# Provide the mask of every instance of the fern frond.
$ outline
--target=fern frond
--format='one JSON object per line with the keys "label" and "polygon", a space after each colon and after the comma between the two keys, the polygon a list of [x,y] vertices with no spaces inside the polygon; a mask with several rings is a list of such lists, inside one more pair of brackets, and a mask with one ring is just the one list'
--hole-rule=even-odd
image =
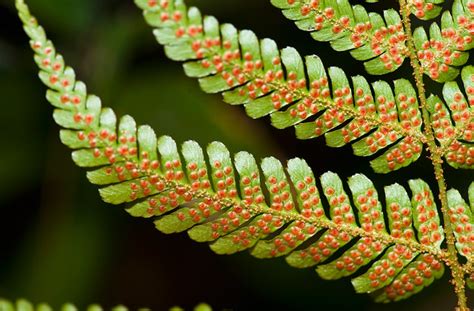
{"label": "fern frond", "polygon": [[[400,67],[407,55],[406,38],[399,13],[391,9],[384,12],[384,19],[377,13],[367,13],[364,7],[360,5],[351,5],[348,0],[339,1],[331,0],[271,0],[272,4],[283,10],[284,15],[295,22],[300,29],[311,32],[312,37],[318,41],[329,41],[336,51],[344,51],[348,50],[355,59],[364,61],[367,72],[371,74],[384,74],[395,70]],[[435,23],[431,25],[429,38],[423,27],[417,28],[414,34],[418,57],[426,74],[435,81],[442,82],[453,80],[459,73],[458,67],[466,63],[469,57],[467,51],[473,47],[474,3],[470,0],[455,0],[452,9],[452,15],[448,10],[442,14],[441,27]],[[426,19],[430,19],[439,15],[441,7],[434,5],[443,1],[435,1],[412,0],[407,2],[417,16]]]}
{"label": "fern frond", "polygon": [[447,163],[456,168],[474,169],[474,70],[474,66],[466,66],[461,73],[464,86],[464,93],[460,88],[456,82],[446,82],[443,88],[443,94],[444,102],[438,97],[433,95],[429,97],[427,101],[429,110],[431,114],[431,120],[436,138],[441,146],[441,152],[445,157]]}
{"label": "fern frond", "polygon": [[429,30],[429,37],[423,27],[419,27],[415,30],[413,35],[417,51],[417,55],[425,74],[437,82],[444,82],[454,80],[459,74],[459,67],[465,64],[469,58],[469,50],[474,47],[474,1],[470,0],[455,0],[451,11],[446,11],[442,14],[440,27],[437,23],[432,23]]}
{"label": "fern frond", "polygon": [[[442,9],[442,5],[445,0],[408,0],[407,3],[410,9],[411,13],[421,20],[427,20],[432,19],[438,16]],[[366,0],[366,2],[371,3],[378,2],[378,0]]]}
{"label": "fern frond", "polygon": [[401,66],[406,57],[406,40],[401,19],[397,11],[392,9],[384,11],[384,16],[373,12],[368,13],[362,5],[351,5],[348,0],[337,1],[329,0],[270,0],[273,5],[283,10],[283,15],[290,20],[294,20],[297,27],[302,30],[311,32],[311,36],[318,41],[328,41],[333,49],[337,51],[345,51],[350,50],[351,55],[358,60],[364,61],[364,66],[369,74],[380,75],[394,71]]}
{"label": "fern frond", "polygon": [[469,195],[470,207],[465,201],[457,190],[453,189],[448,191],[448,198],[451,222],[456,240],[456,246],[460,254],[467,258],[468,261],[474,262],[474,217],[473,213],[474,203],[474,183],[471,183],[469,190]]}
{"label": "fern frond", "polygon": [[412,14],[418,18],[422,20],[428,20],[436,18],[441,13],[442,7],[444,0],[408,0],[407,3],[410,7]]}
{"label": "fern frond", "polygon": [[[3,311],[51,311],[55,310],[48,304],[42,303],[36,305],[24,299],[20,299],[15,302],[10,301],[5,299],[0,299],[0,310]],[[57,309],[59,310],[64,311],[74,311],[81,310],[74,305],[69,303]],[[194,311],[212,311],[212,309],[209,305],[202,303],[193,308]],[[90,311],[102,311],[105,309],[99,305],[95,304],[83,309],[85,310]],[[122,305],[109,309],[112,311],[127,311],[130,309]],[[169,310],[172,311],[183,311],[183,309],[179,307],[174,307]],[[149,311],[152,309],[145,308],[141,308],[137,311]]]}
{"label": "fern frond", "polygon": [[[351,197],[340,178],[334,173],[325,173],[319,178],[324,197],[320,196],[313,172],[303,159],[291,159],[286,168],[275,158],[264,158],[259,168],[253,156],[241,151],[232,160],[229,152],[223,144],[215,142],[208,146],[206,159],[200,146],[194,141],[184,142],[180,153],[174,140],[167,136],[157,137],[149,126],[138,127],[130,116],[123,117],[117,127],[116,116],[110,108],[102,108],[99,97],[87,94],[85,84],[76,80],[73,69],[65,66],[63,60],[22,1],[17,0],[17,7],[26,32],[30,37],[41,79],[49,88],[47,98],[56,109],[53,118],[63,129],[60,136],[63,143],[73,149],[73,159],[78,166],[93,169],[86,174],[92,183],[101,186],[100,193],[104,201],[113,204],[129,203],[127,210],[132,216],[153,218],[156,228],[165,233],[188,231],[191,238],[200,242],[209,242],[212,250],[220,254],[229,254],[250,249],[253,256],[260,258],[285,256],[290,265],[301,268],[318,265],[316,272],[325,279],[335,279],[352,275],[361,268],[370,265],[369,271],[355,278],[354,285],[358,292],[371,292],[385,287],[387,293],[382,300],[404,298],[426,286],[443,273],[447,253],[440,248],[444,236],[433,195],[427,184],[421,180],[412,180],[409,184],[412,194],[411,202],[405,189],[397,184],[385,188],[386,203],[383,207],[373,183],[362,174],[353,175],[347,183]],[[409,279],[403,283],[408,293],[393,295],[390,290],[405,273],[410,273]],[[424,282],[419,285],[412,271],[413,266]],[[416,291],[409,292],[410,283]],[[385,223],[384,212],[388,220],[388,227]],[[433,274],[423,273],[428,270]]]}
{"label": "fern frond", "polygon": [[325,135],[328,146],[339,147],[351,143],[355,154],[361,156],[379,155],[370,162],[375,171],[384,173],[408,166],[420,156],[425,138],[421,130],[422,121],[415,90],[406,79],[395,80],[394,91],[388,83],[380,81],[373,83],[372,88],[363,76],[352,77],[352,85],[341,68],[331,67],[327,72],[318,56],[307,56],[304,61],[295,49],[287,48],[279,51],[274,41],[267,39],[259,41],[253,32],[245,30],[239,32],[230,24],[220,25],[214,17],[202,18],[198,8],[187,9],[182,1],[169,1],[158,3],[154,1],[136,0],[137,5],[143,9],[147,22],[157,28],[154,32],[159,42],[165,46],[166,53],[172,60],[185,61],[184,68],[188,76],[197,77],[203,90],[209,93],[223,92],[224,100],[231,104],[244,104],[248,115],[254,118],[270,115],[273,126],[280,128],[295,126],[297,138],[308,139]]}

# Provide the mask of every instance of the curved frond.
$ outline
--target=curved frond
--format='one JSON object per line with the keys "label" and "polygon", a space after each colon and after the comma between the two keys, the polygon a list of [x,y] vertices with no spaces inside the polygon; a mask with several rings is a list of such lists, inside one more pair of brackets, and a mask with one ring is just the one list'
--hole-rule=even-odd
{"label": "curved frond", "polygon": [[465,64],[469,58],[469,52],[474,46],[474,1],[470,0],[455,0],[451,11],[446,11],[442,14],[440,27],[437,23],[431,24],[429,31],[429,37],[423,27],[416,28],[413,34],[417,51],[417,55],[425,74],[437,82],[444,82],[454,80],[458,75],[460,70],[458,68]]}
{"label": "curved frond", "polygon": [[[173,139],[167,136],[157,137],[149,126],[137,127],[132,117],[124,116],[118,124],[113,110],[101,107],[100,99],[93,95],[88,95],[84,83],[76,81],[73,69],[65,66],[62,58],[47,39],[43,30],[30,15],[23,1],[17,0],[17,7],[35,53],[42,81],[50,88],[46,96],[55,108],[54,119],[63,129],[60,136],[63,143],[74,150],[72,157],[77,165],[89,169],[87,176],[92,183],[101,186],[100,193],[104,201],[113,204],[127,204],[127,211],[133,216],[153,219],[157,229],[165,233],[188,231],[191,238],[200,242],[209,242],[212,250],[220,254],[230,254],[248,249],[254,257],[263,258],[285,256],[290,265],[303,268],[318,265],[316,270],[324,279],[335,279],[352,275],[362,268],[370,265],[369,271],[355,278],[354,284],[358,292],[369,292],[385,288],[386,297],[380,300],[405,298],[427,285],[442,274],[446,252],[440,249],[444,236],[433,195],[427,184],[421,180],[410,180],[411,202],[405,189],[397,184],[385,188],[385,205],[381,201],[372,182],[365,175],[356,174],[345,183],[334,173],[324,173],[317,184],[313,172],[303,159],[291,159],[285,168],[281,162],[272,157],[263,159],[260,167],[250,153],[240,152],[232,159],[229,152],[222,143],[214,142],[207,147],[207,157],[197,142],[187,141],[179,149]],[[393,295],[391,289],[395,287],[399,278],[403,278],[406,293]],[[410,273],[414,269],[422,274],[422,284]],[[406,272],[413,278],[405,281]],[[323,196],[319,194],[318,185],[323,191]],[[413,284],[413,293],[408,287]]]}
{"label": "curved frond", "polygon": [[[337,1],[333,0],[271,0],[272,4],[283,10],[284,15],[295,22],[300,29],[311,32],[312,37],[318,41],[329,41],[336,51],[344,51],[348,50],[355,59],[363,61],[368,73],[373,74],[384,74],[395,70],[400,67],[407,55],[406,38],[399,13],[392,9],[384,11],[384,17],[372,12],[368,13],[362,5],[351,5],[348,0]],[[435,81],[442,82],[453,80],[459,73],[458,67],[466,63],[469,57],[468,51],[473,47],[474,3],[470,0],[455,0],[452,9],[452,14],[448,11],[444,12],[441,19],[441,27],[435,23],[430,26],[429,37],[422,26],[415,30],[414,35],[418,56],[425,73]],[[439,15],[441,7],[434,5],[443,1],[437,1],[411,0],[406,3],[411,7],[416,16],[425,19],[430,19]]]}
{"label": "curved frond", "polygon": [[238,32],[231,24],[220,25],[214,17],[202,18],[198,8],[187,9],[182,1],[168,1],[165,5],[143,0],[136,0],[137,4],[144,10],[147,22],[157,28],[154,32],[159,42],[165,46],[166,53],[172,60],[185,61],[184,68],[188,76],[198,78],[202,89],[209,93],[223,92],[224,100],[231,104],[244,104],[248,115],[255,119],[270,115],[273,126],[280,128],[295,126],[297,138],[308,139],[325,135],[328,146],[339,147],[351,143],[355,154],[361,156],[377,156],[370,162],[376,172],[385,173],[407,166],[419,158],[425,138],[421,130],[422,120],[415,90],[406,79],[395,80],[394,87],[383,81],[374,82],[371,87],[363,76],[351,77],[351,84],[342,69],[333,66],[327,71],[318,56],[308,56],[304,60],[294,48],[287,48],[279,51],[274,41],[267,39],[259,41],[253,32],[246,30]]}
{"label": "curved frond", "polygon": [[465,66],[462,72],[462,78],[464,86],[464,93],[456,82],[446,82],[443,89],[443,94],[444,102],[438,97],[433,95],[428,98],[428,108],[431,114],[431,120],[436,138],[441,146],[441,152],[445,157],[447,163],[456,168],[474,169],[474,66]]}
{"label": "curved frond", "polygon": [[283,10],[284,17],[295,21],[296,26],[302,30],[311,32],[311,36],[318,41],[328,41],[335,51],[344,51],[348,50],[355,59],[363,61],[368,73],[378,75],[394,71],[400,67],[406,57],[406,40],[401,19],[397,11],[392,9],[384,11],[384,16],[373,12],[368,13],[362,5],[351,5],[348,0],[337,1],[333,0],[271,0],[271,4]]}

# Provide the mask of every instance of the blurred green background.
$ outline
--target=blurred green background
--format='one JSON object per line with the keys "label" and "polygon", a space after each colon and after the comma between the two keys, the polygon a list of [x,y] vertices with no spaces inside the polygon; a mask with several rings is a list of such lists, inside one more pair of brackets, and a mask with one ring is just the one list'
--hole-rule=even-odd
{"label": "blurred green background", "polygon": [[[95,187],[87,183],[84,172],[72,163],[69,150],[59,143],[57,126],[52,122],[51,109],[44,97],[45,89],[38,79],[28,42],[13,8],[13,0],[0,0],[0,143],[0,296],[12,299],[25,297],[35,302],[46,301],[56,306],[69,300],[81,306],[94,302],[110,306],[122,303],[132,307],[147,306],[162,311],[175,304],[190,307],[203,300],[220,309],[255,310],[449,310],[456,302],[446,276],[412,300],[389,305],[376,305],[367,295],[355,295],[348,279],[332,282],[322,281],[311,269],[299,270],[289,267],[283,259],[258,260],[245,253],[232,256],[216,256],[206,245],[193,242],[184,234],[167,236],[156,231],[151,222],[130,217],[120,208],[102,203]],[[433,183],[431,167],[425,155],[413,166],[387,176],[375,175],[366,160],[353,157],[350,148],[331,149],[324,146],[324,140],[296,141],[293,130],[277,131],[265,120],[254,121],[246,117],[242,108],[223,104],[219,95],[212,96],[201,93],[196,81],[186,78],[179,64],[168,61],[132,0],[29,0],[32,10],[70,66],[74,67],[91,92],[101,96],[105,105],[112,107],[119,115],[130,114],[141,124],[150,124],[158,134],[169,134],[179,142],[194,139],[204,146],[214,140],[223,141],[233,153],[246,149],[258,157],[274,155],[283,160],[296,156],[304,157],[318,175],[328,170],[338,172],[344,179],[357,172],[364,172],[381,187],[397,181],[406,185],[406,179],[422,177]],[[281,47],[295,46],[304,54],[317,53],[329,65],[341,66],[349,74],[359,74],[364,68],[346,53],[337,55],[326,45],[312,41],[309,35],[300,31],[266,0],[189,0],[188,4],[198,5],[205,13],[217,16],[220,21],[231,22],[241,29],[254,29],[259,37],[273,37]],[[448,181],[465,193],[472,176],[466,172],[449,170]],[[402,70],[388,76],[388,80],[410,75],[406,62]],[[380,11],[394,2],[387,1],[369,7]]]}

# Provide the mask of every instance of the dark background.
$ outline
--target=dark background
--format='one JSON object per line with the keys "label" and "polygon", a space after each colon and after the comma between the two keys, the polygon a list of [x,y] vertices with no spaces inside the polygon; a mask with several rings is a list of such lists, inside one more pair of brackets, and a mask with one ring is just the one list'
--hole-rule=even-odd
{"label": "dark background", "polygon": [[[57,126],[52,121],[51,108],[44,98],[45,87],[39,82],[29,46],[13,7],[13,0],[0,0],[0,296],[12,299],[25,297],[35,302],[48,301],[54,306],[70,300],[81,306],[97,301],[108,307],[122,303],[134,308],[144,306],[165,310],[176,303],[189,308],[202,300],[220,309],[255,310],[452,310],[455,304],[453,290],[448,282],[449,274],[410,300],[388,305],[374,304],[369,296],[355,294],[348,279],[330,282],[321,280],[312,269],[300,270],[289,267],[282,259],[258,260],[245,253],[229,256],[216,256],[206,245],[193,242],[185,234],[165,235],[155,230],[151,222],[131,217],[121,209],[101,202],[96,188],[87,182],[83,171],[71,163],[69,150],[59,143]],[[168,61],[132,0],[29,0],[30,7],[70,66],[75,68],[80,79],[86,82],[90,92],[101,96],[105,105],[113,107],[118,115],[130,114],[141,124],[150,124],[158,134],[170,134],[179,142],[194,139],[204,146],[214,140],[223,141],[233,153],[246,149],[258,157],[274,155],[283,160],[298,156],[307,160],[318,176],[328,170],[339,173],[343,179],[361,171],[377,183],[379,191],[386,185],[396,182],[406,185],[408,179],[421,177],[433,184],[432,167],[425,153],[414,165],[386,176],[373,174],[366,159],[353,157],[350,147],[335,149],[326,147],[323,140],[297,141],[292,129],[278,131],[272,128],[267,119],[255,121],[246,117],[242,108],[223,104],[219,95],[207,95],[201,92],[196,81],[186,78],[179,64]],[[303,54],[319,54],[327,66],[340,66],[350,75],[364,72],[362,64],[354,61],[347,53],[336,54],[327,44],[314,42],[308,34],[300,31],[266,0],[189,0],[188,4],[198,5],[204,13],[215,15],[222,22],[232,22],[240,29],[253,29],[260,38],[267,36],[275,39],[280,47],[294,46]],[[447,168],[447,182],[466,193],[471,173]],[[411,77],[407,61],[402,69],[385,77],[388,81],[401,77]],[[367,4],[369,10],[379,11],[397,3],[383,0],[384,4]],[[427,85],[431,92],[439,93],[439,86],[433,83]],[[373,81],[379,77],[368,77]]]}

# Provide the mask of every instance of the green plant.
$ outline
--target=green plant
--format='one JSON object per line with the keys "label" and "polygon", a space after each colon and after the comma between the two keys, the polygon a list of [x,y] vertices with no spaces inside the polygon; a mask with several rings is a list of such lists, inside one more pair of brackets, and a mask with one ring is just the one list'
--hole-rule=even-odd
{"label": "green plant", "polygon": [[[0,299],[0,310],[5,311],[35,311],[33,310],[42,311],[52,311],[53,309],[47,304],[42,303],[35,305],[28,301],[21,299],[14,303],[8,300]],[[212,311],[212,308],[206,304],[202,303],[193,308],[194,311]],[[69,304],[64,304],[59,310],[66,311],[77,311],[78,309],[75,305]],[[92,311],[102,311],[104,310],[101,306],[97,305],[91,305],[83,310]],[[117,306],[111,309],[113,311],[128,311],[129,309],[124,306]],[[169,310],[172,311],[182,311],[185,310],[179,307],[174,307]],[[138,311],[146,311],[151,310],[146,308],[142,308]]]}
{"label": "green plant", "polygon": [[[48,311],[53,310],[50,306],[42,303],[35,306],[31,302],[21,299],[14,303],[10,301],[6,300],[0,300],[0,310],[5,311],[25,311],[29,310]],[[74,311],[78,310],[77,307],[71,304],[64,304],[59,310],[66,311]],[[98,305],[92,305],[86,308],[89,311],[100,311],[104,309]],[[111,309],[113,311],[127,311],[127,308],[123,306],[118,306]],[[140,309],[144,311],[149,309]]]}
{"label": "green plant", "polygon": [[[338,147],[351,143],[356,155],[377,157],[370,162],[376,172],[387,173],[409,165],[420,157],[423,147],[427,146],[438,184],[439,203],[444,226],[440,222],[436,201],[427,184],[421,180],[410,180],[411,200],[404,188],[397,184],[385,187],[385,202],[380,200],[373,184],[367,177],[357,174],[349,178],[350,197],[338,175],[326,173],[321,176],[321,197],[313,173],[304,160],[289,160],[286,170],[275,158],[265,158],[259,168],[251,154],[239,152],[233,162],[226,148],[220,143],[212,143],[207,149],[208,161],[197,143],[186,142],[179,153],[176,143],[166,135],[157,139],[150,127],[138,127],[130,116],[123,117],[118,126],[113,110],[102,108],[99,98],[87,94],[85,85],[75,79],[74,71],[67,66],[21,0],[16,0],[17,7],[35,51],[41,79],[50,88],[46,97],[56,108],[54,118],[61,127],[61,141],[74,150],[73,159],[79,166],[96,169],[87,173],[91,182],[103,187],[100,191],[104,201],[114,204],[133,203],[127,210],[133,216],[153,218],[158,229],[167,233],[187,231],[194,240],[210,242],[214,252],[227,254],[251,248],[252,255],[262,258],[286,255],[288,263],[299,268],[318,265],[317,271],[323,278],[334,279],[350,275],[367,265],[368,270],[352,280],[357,291],[371,293],[381,302],[404,299],[420,291],[442,275],[445,266],[449,266],[460,310],[468,310],[464,285],[473,286],[472,273],[474,185],[469,188],[470,208],[456,189],[447,191],[442,164],[446,162],[456,168],[473,169],[473,132],[474,67],[465,65],[472,45],[474,4],[468,0],[454,2],[452,12],[443,13],[440,27],[434,22],[430,28],[430,41],[422,27],[412,33],[410,17],[412,13],[421,18],[434,18],[441,10],[434,2],[400,0],[400,15],[394,10],[385,11],[384,18],[374,13],[368,14],[361,5],[351,6],[348,2],[279,0],[271,1],[302,29],[311,31],[316,40],[330,41],[335,50],[350,50],[354,58],[363,60],[368,73],[382,74],[395,70],[408,58],[413,69],[415,86],[403,78],[394,82],[394,87],[381,80],[370,85],[363,76],[352,77],[352,86],[341,69],[333,67],[326,73],[324,65],[315,55],[303,59],[292,47],[279,51],[273,40],[265,39],[260,42],[251,31],[238,31],[229,24],[221,25],[212,17],[203,18],[196,8],[187,9],[182,1],[135,1],[145,12],[146,21],[156,28],[155,35],[171,59],[187,62],[183,66],[189,76],[198,78],[204,91],[212,93],[223,92],[225,102],[245,105],[247,113],[254,118],[271,115],[273,125],[279,128],[295,126],[298,138],[311,138],[325,134],[328,146]],[[433,95],[427,98],[422,74],[443,83],[443,99]],[[461,70],[464,92],[454,80]]]}

